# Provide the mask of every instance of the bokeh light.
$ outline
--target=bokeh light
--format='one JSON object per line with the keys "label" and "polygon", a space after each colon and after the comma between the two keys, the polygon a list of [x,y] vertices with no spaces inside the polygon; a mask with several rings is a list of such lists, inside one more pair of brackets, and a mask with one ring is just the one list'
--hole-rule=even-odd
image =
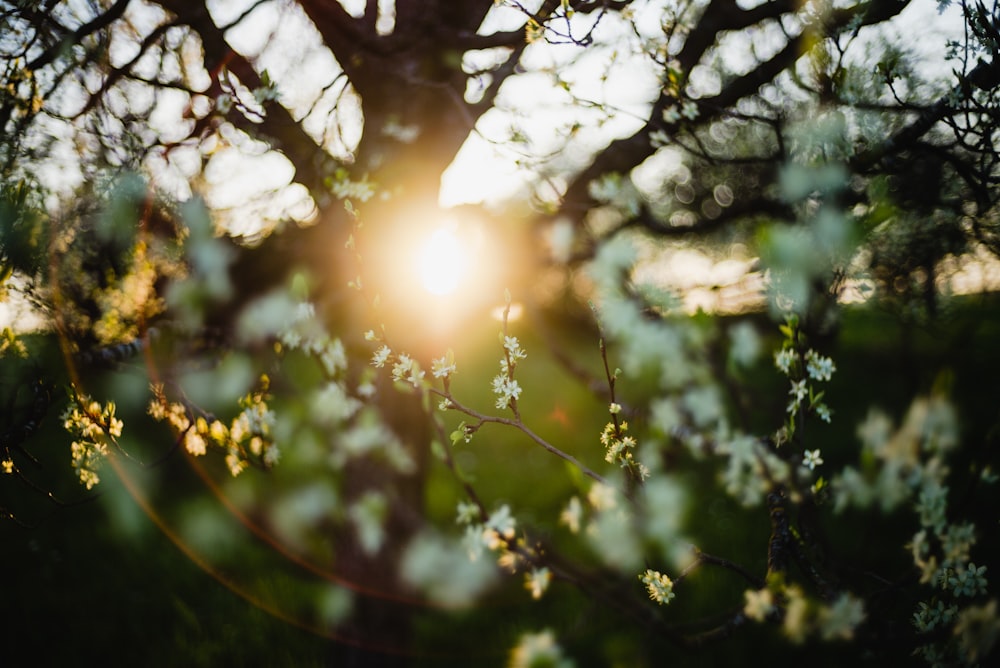
{"label": "bokeh light", "polygon": [[434,295],[445,296],[455,292],[468,270],[468,257],[460,239],[452,228],[442,227],[433,231],[425,242],[420,247],[416,258],[417,274],[424,289]]}

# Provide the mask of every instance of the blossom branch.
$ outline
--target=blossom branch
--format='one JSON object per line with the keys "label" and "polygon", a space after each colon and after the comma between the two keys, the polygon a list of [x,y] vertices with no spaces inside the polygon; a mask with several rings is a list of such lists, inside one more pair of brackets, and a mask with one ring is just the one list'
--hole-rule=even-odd
{"label": "blossom branch", "polygon": [[465,427],[468,433],[473,433],[484,424],[489,423],[501,424],[515,428],[526,435],[533,441],[549,452],[563,459],[576,467],[585,475],[596,481],[606,485],[610,485],[608,480],[588,467],[571,455],[561,450],[547,441],[532,430],[522,421],[520,417],[508,418],[483,414],[457,401],[450,392],[443,391],[432,388],[430,391],[448,402],[449,407],[476,420],[477,424]]}

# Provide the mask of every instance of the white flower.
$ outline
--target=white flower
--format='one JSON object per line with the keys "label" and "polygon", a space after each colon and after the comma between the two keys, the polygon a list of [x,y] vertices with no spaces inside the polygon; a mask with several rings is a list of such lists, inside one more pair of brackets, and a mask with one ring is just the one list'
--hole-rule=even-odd
{"label": "white flower", "polygon": [[489,550],[498,550],[503,544],[500,534],[494,529],[487,527],[483,527],[481,533],[481,541]]}
{"label": "white flower", "polygon": [[959,637],[962,652],[969,664],[975,664],[978,660],[987,658],[996,643],[1000,627],[1000,620],[997,615],[997,602],[995,599],[982,606],[971,606],[963,610],[958,616],[958,620],[954,629],[954,634]]}
{"label": "white flower", "polygon": [[747,590],[744,594],[746,602],[744,608],[744,614],[749,618],[762,623],[775,609],[774,601],[772,592],[768,589],[762,589],[760,590]]}
{"label": "white flower", "polygon": [[411,366],[409,375],[407,376],[407,380],[413,387],[418,388],[425,375],[424,371],[420,369],[418,365],[415,363]]}
{"label": "white flower", "polygon": [[475,504],[466,502],[459,502],[457,508],[457,515],[456,522],[459,524],[470,524],[479,519],[479,508]]}
{"label": "white flower", "polygon": [[938,528],[944,527],[948,488],[932,481],[927,484],[922,488],[918,498],[917,508],[922,526]]}
{"label": "white flower", "polygon": [[290,349],[296,349],[300,347],[302,343],[302,336],[297,330],[287,329],[280,333],[279,338],[280,342],[286,347]]}
{"label": "white flower", "polygon": [[400,354],[392,369],[392,376],[393,380],[398,382],[405,381],[410,383],[415,387],[419,387],[421,381],[426,373],[419,368],[419,364],[407,354]]}
{"label": "white flower", "polygon": [[482,554],[484,545],[483,534],[483,527],[480,525],[468,525],[461,542],[470,561],[477,561]]}
{"label": "white flower", "polygon": [[676,105],[672,105],[665,109],[662,114],[663,120],[670,124],[676,124],[681,118],[681,114],[677,109]]}
{"label": "white flower", "polygon": [[824,640],[831,640],[837,638],[848,640],[853,637],[854,630],[865,618],[863,602],[850,594],[845,592],[830,606],[822,610],[820,614],[821,634]]}
{"label": "white flower", "polygon": [[793,382],[790,389],[789,394],[793,396],[796,402],[801,402],[808,394],[808,387],[805,379]]}
{"label": "white flower", "polygon": [[560,523],[566,525],[571,532],[575,534],[579,532],[583,510],[581,502],[577,496],[573,496],[568,503],[567,506],[560,515]]}
{"label": "white flower", "polygon": [[804,455],[802,464],[810,470],[814,470],[816,466],[824,464],[819,448],[811,451],[806,451]]}
{"label": "white flower", "polygon": [[937,600],[934,606],[922,601],[918,605],[918,610],[913,616],[913,622],[919,632],[924,633],[928,632],[939,626],[943,626],[951,623],[954,619],[957,613],[958,609],[956,605],[946,606],[942,600]]}
{"label": "white flower", "polygon": [[520,360],[525,358],[526,354],[520,346],[519,340],[514,336],[504,336],[504,347],[512,361]]}
{"label": "white flower", "polygon": [[668,134],[661,130],[656,130],[649,135],[650,144],[655,149],[670,145],[670,138]]}
{"label": "white flower", "polygon": [[183,431],[188,428],[190,422],[187,414],[187,410],[181,403],[174,403],[170,404],[166,417],[167,422],[178,431]]}
{"label": "white flower", "polygon": [[262,459],[265,466],[271,467],[278,463],[281,452],[278,446],[273,443],[267,443]]}
{"label": "white flower", "polygon": [[801,589],[796,586],[790,586],[785,589],[786,603],[783,630],[787,636],[793,643],[800,644],[805,640],[808,629],[808,618],[809,606]]}
{"label": "white flower", "polygon": [[386,345],[382,345],[374,354],[371,361],[372,365],[378,368],[383,367],[391,354],[391,349]]}
{"label": "white flower", "polygon": [[504,504],[492,514],[486,524],[487,527],[494,530],[500,535],[508,540],[513,539],[515,534],[516,520],[511,514],[509,506]]}
{"label": "white flower", "polygon": [[184,440],[185,449],[193,456],[201,456],[206,454],[206,442],[202,435],[196,430],[192,428],[186,432]]}
{"label": "white flower", "polygon": [[616,493],[615,489],[596,481],[591,487],[587,497],[590,504],[593,508],[599,511],[608,510],[615,508],[617,504]]}
{"label": "white flower", "polygon": [[540,599],[548,587],[552,579],[552,575],[548,568],[544,567],[538,569],[534,569],[529,573],[525,573],[525,586],[531,593],[533,599]]}
{"label": "white flower", "polygon": [[231,449],[225,458],[225,462],[230,471],[231,475],[234,477],[238,476],[247,466],[247,462],[240,457],[238,451]]}
{"label": "white flower", "polygon": [[789,374],[793,363],[798,359],[798,354],[794,349],[786,348],[775,353],[774,357],[776,367],[784,374]]}
{"label": "white flower", "polygon": [[443,378],[448,377],[456,372],[456,365],[453,356],[446,355],[432,361],[432,375],[436,378]]}
{"label": "white flower", "polygon": [[567,668],[573,664],[564,658],[561,648],[557,643],[554,634],[549,629],[538,633],[521,635],[519,643],[511,652],[510,659],[508,664],[510,668],[529,668],[539,666],[551,666],[555,668]]}
{"label": "white flower", "polygon": [[696,103],[692,101],[686,101],[682,106],[681,114],[689,120],[695,120],[699,115],[699,110]]}
{"label": "white flower", "polygon": [[953,589],[954,596],[967,596],[971,597],[986,591],[987,584],[987,580],[984,575],[987,566],[976,567],[974,563],[970,562],[968,567],[959,569],[948,576],[947,586]]}
{"label": "white flower", "polygon": [[334,375],[338,370],[347,369],[347,359],[345,349],[340,339],[334,339],[325,346],[320,355],[320,359],[329,375]]}
{"label": "white flower", "polygon": [[318,390],[311,398],[309,403],[311,412],[319,424],[330,425],[348,419],[361,409],[362,405],[359,400],[349,395],[346,388],[342,383],[334,382],[328,382],[325,386]]}

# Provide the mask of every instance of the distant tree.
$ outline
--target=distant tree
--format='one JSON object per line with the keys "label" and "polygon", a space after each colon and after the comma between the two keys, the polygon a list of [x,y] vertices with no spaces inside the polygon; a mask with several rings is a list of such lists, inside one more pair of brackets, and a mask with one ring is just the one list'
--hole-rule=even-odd
{"label": "distant tree", "polygon": [[[928,3],[888,0],[857,2],[610,0],[333,2],[328,0],[45,2],[0,2],[1,260],[8,292],[25,294],[46,326],[36,336],[6,333],[3,485],[48,493],[31,468],[44,424],[63,423],[78,480],[91,490],[110,469],[126,479],[175,453],[209,481],[220,476],[199,457],[214,454],[237,481],[259,468],[254,504],[226,503],[230,513],[292,560],[344,585],[305,616],[315,628],[386,650],[424,652],[446,623],[472,629],[489,611],[439,619],[425,605],[461,606],[495,593],[497,562],[540,600],[538,632],[517,638],[508,626],[497,630],[515,665],[557,665],[575,659],[659,661],[663,646],[712,647],[751,623],[772,624],[792,643],[852,640],[853,655],[975,663],[991,651],[1000,624],[975,545],[984,516],[965,501],[993,477],[984,457],[964,457],[961,475],[945,463],[960,451],[959,420],[943,389],[915,399],[899,426],[873,407],[858,433],[862,449],[820,435],[832,416],[822,388],[838,367],[830,356],[845,292],[866,289],[910,318],[938,312],[943,272],[974,254],[999,252],[997,139],[1000,29],[996,3],[937,2],[941,25],[958,27],[944,54],[927,54],[905,37]],[[785,382],[775,388],[761,318],[727,321],[686,315],[682,290],[654,277],[681,250],[693,248],[715,258],[735,257],[764,282],[782,338],[773,360]],[[492,272],[461,319],[416,302],[400,258],[450,215],[460,236],[488,236],[477,262]],[[468,152],[492,145],[518,164],[525,190],[506,201],[441,208],[442,176]],[[541,347],[605,408],[598,424],[573,414],[562,442],[541,433],[528,341]],[[884,555],[841,554],[826,534],[856,514],[909,518],[885,536]],[[532,489],[488,442],[501,427],[520,434],[551,458],[546,492]],[[502,316],[498,375],[456,354],[497,303]],[[230,148],[293,174],[267,190],[220,173]],[[704,524],[711,494],[750,520],[737,549]],[[478,481],[462,469],[470,451],[483,458]],[[555,638],[578,622],[602,637],[575,631],[563,650]],[[734,578],[721,586],[697,578],[712,567]],[[497,410],[484,413],[466,364]],[[519,337],[512,312],[522,306],[529,317]],[[447,343],[434,320],[458,322]],[[581,623],[572,607],[593,604]]]}

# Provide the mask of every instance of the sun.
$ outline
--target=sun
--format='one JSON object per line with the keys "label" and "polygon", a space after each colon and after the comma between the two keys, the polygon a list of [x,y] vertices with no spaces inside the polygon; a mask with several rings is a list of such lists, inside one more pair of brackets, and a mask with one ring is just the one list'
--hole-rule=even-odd
{"label": "sun", "polygon": [[449,227],[442,227],[433,231],[419,248],[417,258],[417,271],[422,287],[431,294],[439,296],[446,296],[454,293],[460,286],[467,273],[467,251],[458,235]]}

